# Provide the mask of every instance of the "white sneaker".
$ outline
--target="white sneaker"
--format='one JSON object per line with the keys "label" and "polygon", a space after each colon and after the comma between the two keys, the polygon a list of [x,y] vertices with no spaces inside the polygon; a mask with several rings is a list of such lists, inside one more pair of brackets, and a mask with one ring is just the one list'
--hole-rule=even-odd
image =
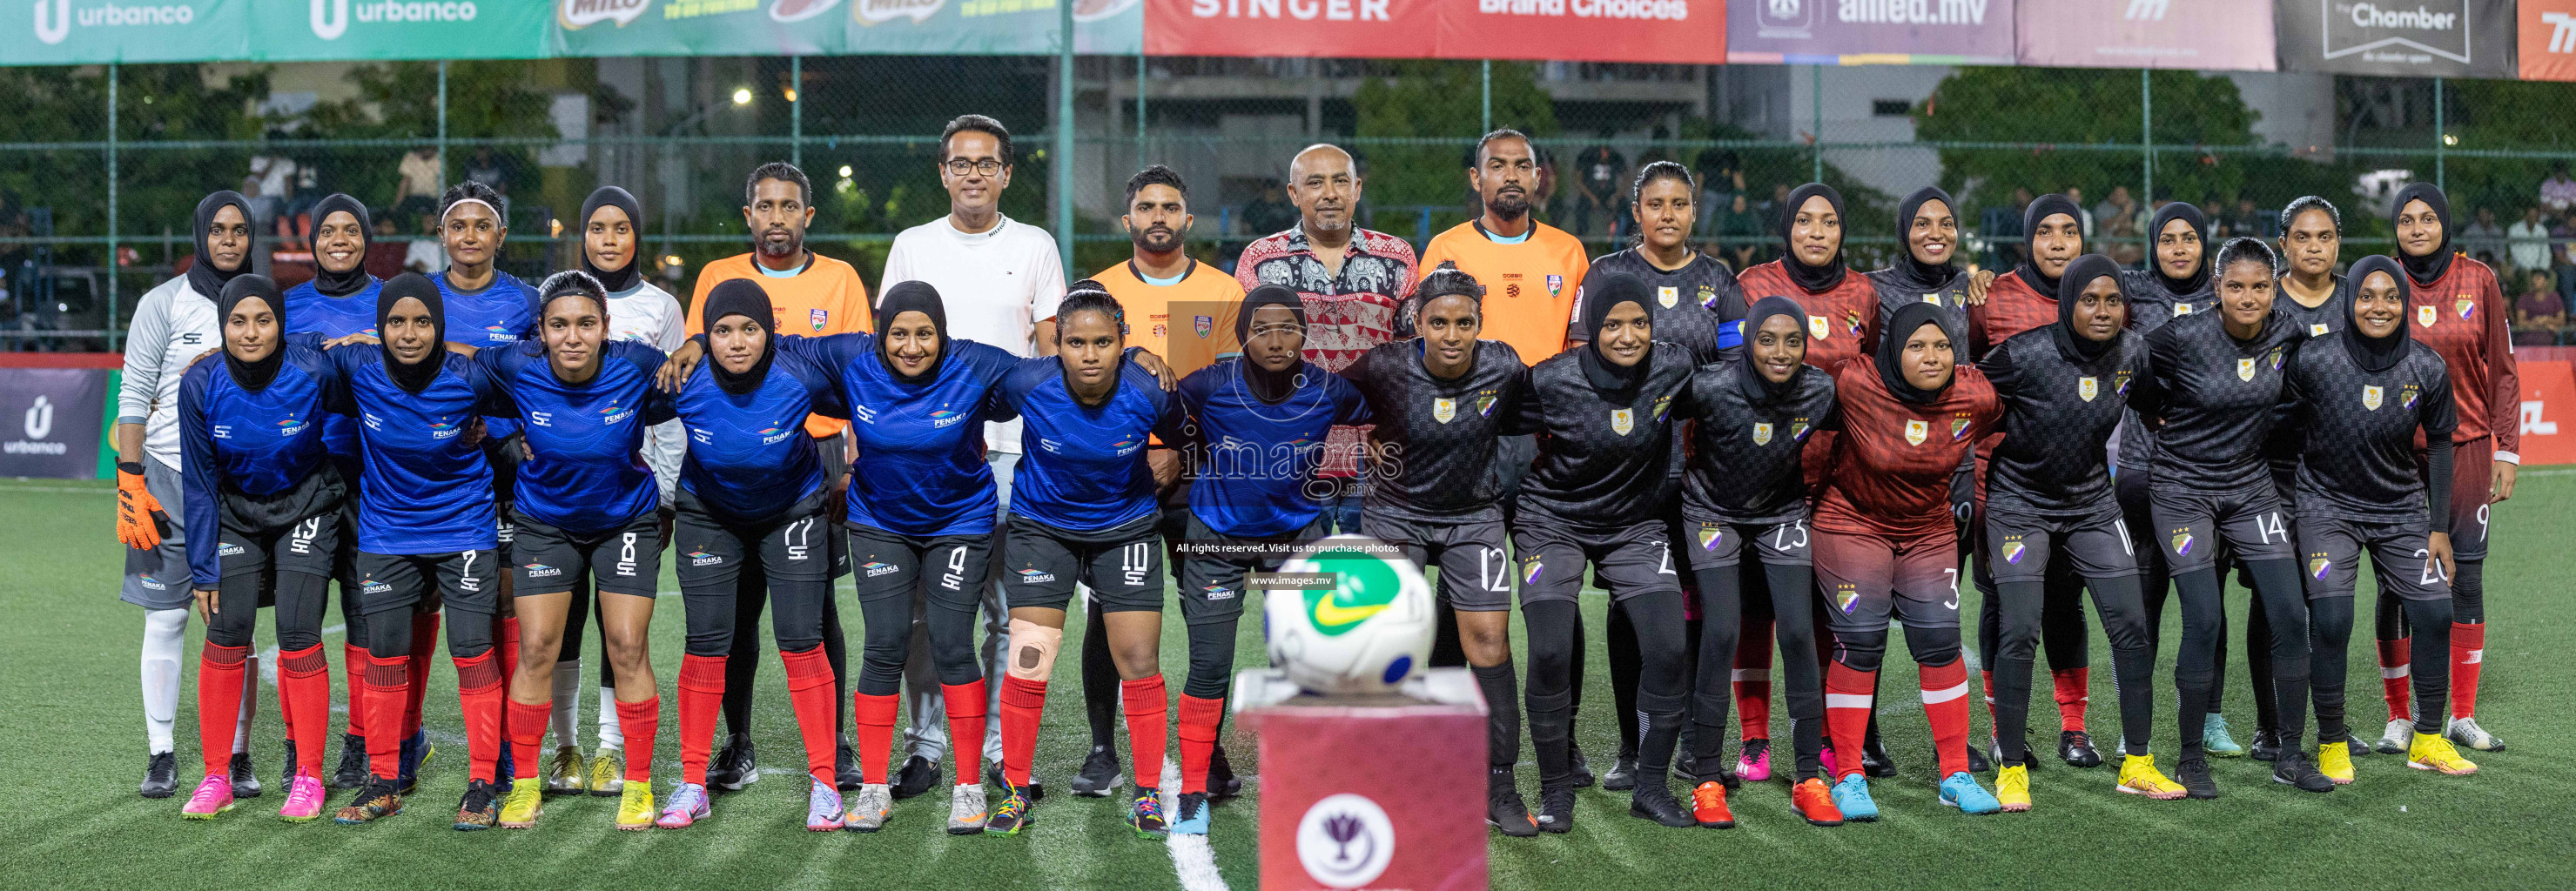
{"label": "white sneaker", "polygon": [[844,809],[844,828],[861,832],[874,832],[882,828],[889,816],[892,804],[891,786],[887,784],[863,784],[852,801]]}
{"label": "white sneaker", "polygon": [[987,819],[986,806],[986,791],[983,785],[962,783],[953,786],[951,814],[947,824],[947,833],[958,835],[982,834]]}
{"label": "white sneaker", "polygon": [[2410,720],[2401,718],[2391,720],[2386,724],[2383,735],[2375,744],[2375,749],[2382,754],[2399,754],[2409,751],[2414,733],[2414,723]]}
{"label": "white sneaker", "polygon": [[2472,717],[2452,719],[2444,735],[2458,745],[2477,751],[2486,752],[2504,751],[2505,745],[2501,739],[2481,728]]}

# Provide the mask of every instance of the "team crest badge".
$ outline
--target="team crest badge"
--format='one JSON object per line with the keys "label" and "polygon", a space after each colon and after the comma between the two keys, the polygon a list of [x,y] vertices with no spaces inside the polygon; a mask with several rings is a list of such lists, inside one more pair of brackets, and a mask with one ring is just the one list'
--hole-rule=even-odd
{"label": "team crest badge", "polygon": [[2269,354],[2268,358],[2271,369],[2278,370],[2281,366],[2284,360],[2284,349],[2280,347],[2275,347]]}
{"label": "team crest badge", "polygon": [[2175,316],[2187,315],[2192,313],[2193,307],[2188,303],[2177,303],[2174,307]]}
{"label": "team crest badge", "polygon": [[1551,297],[1561,296],[1561,292],[1563,284],[1563,276],[1558,274],[1549,274],[1545,278],[1548,291]]}
{"label": "team crest badge", "polygon": [[1792,420],[1789,431],[1789,436],[1792,441],[1802,441],[1808,432],[1809,426],[1809,418],[1797,417]]}
{"label": "team crest badge", "polygon": [[2456,299],[2454,307],[2456,313],[2461,319],[2466,320],[2472,317],[2474,310],[2474,303],[2468,295],[2463,294]]}
{"label": "team crest badge", "polygon": [[1951,427],[1954,441],[1963,438],[1972,424],[1972,417],[1966,413],[1958,413],[1953,416]]}
{"label": "team crest badge", "polygon": [[2084,376],[2079,379],[2079,397],[2088,402],[2095,400],[2099,391],[2098,378],[2091,376]]}
{"label": "team crest badge", "polygon": [[2315,579],[2321,581],[2327,579],[2332,567],[2330,559],[2323,556],[2316,556],[2309,561],[2309,573]]}
{"label": "team crest badge", "polygon": [[1679,288],[1675,286],[1660,286],[1658,289],[1657,298],[1659,305],[1667,309],[1675,308],[1679,301]]}
{"label": "team crest badge", "polygon": [[828,321],[829,315],[827,310],[817,308],[809,311],[809,320],[813,331],[818,332],[824,331]]}
{"label": "team crest badge", "polygon": [[1847,311],[1844,322],[1847,332],[1856,336],[1862,332],[1864,326],[1860,315],[1855,311]]}
{"label": "team crest badge", "polygon": [[2187,556],[2195,543],[2194,537],[2185,529],[2174,532],[2170,540],[2171,549],[2176,556]]}
{"label": "team crest badge", "polygon": [[1525,560],[1523,585],[1535,584],[1541,576],[1543,571],[1543,565],[1540,556],[1534,555]]}
{"label": "team crest badge", "polygon": [[2410,410],[2415,407],[2419,396],[2419,388],[2414,384],[2406,384],[2401,387],[2400,403],[2402,408]]}
{"label": "team crest badge", "polygon": [[1700,545],[1705,551],[1714,551],[1721,542],[1723,537],[1723,526],[1716,524],[1702,524],[1698,533]]}
{"label": "team crest badge", "polygon": [[2132,375],[2131,371],[2123,370],[2115,373],[2113,377],[2113,389],[2115,393],[2125,395],[2128,390]]}
{"label": "team crest badge", "polygon": [[1434,400],[1433,413],[1435,420],[1443,424],[1448,423],[1454,419],[1457,406],[1455,400],[1447,398],[1438,398]]}
{"label": "team crest badge", "polygon": [[2008,535],[2000,552],[2007,563],[2018,565],[2026,554],[2026,546],[2020,535]]}
{"label": "team crest badge", "polygon": [[2438,314],[2436,308],[2430,305],[2419,305],[2417,309],[2417,320],[2420,326],[2429,328],[2437,322]]}
{"label": "team crest badge", "polygon": [[1490,417],[1491,410],[1498,398],[1490,393],[1478,396],[1476,410],[1480,416]]}
{"label": "team crest badge", "polygon": [[1757,422],[1752,425],[1752,442],[1758,446],[1767,445],[1773,438],[1773,426],[1769,423]]}
{"label": "team crest badge", "polygon": [[1858,597],[1856,587],[1851,584],[1839,584],[1834,596],[1837,608],[1848,615],[1855,608]]}
{"label": "team crest badge", "polygon": [[1213,318],[1206,315],[1193,315],[1193,326],[1197,335],[1202,338],[1209,337],[1213,329]]}
{"label": "team crest badge", "polygon": [[1924,293],[1922,296],[1922,302],[1938,306],[1943,305],[1940,294],[1936,293]]}
{"label": "team crest badge", "polygon": [[1921,445],[1928,436],[1928,426],[1923,420],[1910,420],[1906,423],[1905,436],[1910,445]]}
{"label": "team crest badge", "polygon": [[2320,337],[2329,334],[2331,330],[2327,324],[2321,323],[2315,323],[2310,326],[2311,336]]}
{"label": "team crest badge", "polygon": [[1653,416],[1658,420],[1662,420],[1666,415],[1669,409],[1672,397],[1666,396],[1658,398],[1653,410]]}
{"label": "team crest badge", "polygon": [[2381,387],[2376,385],[2365,385],[2362,389],[2362,404],[2368,410],[2375,411],[2381,407],[2383,399],[2383,391]]}
{"label": "team crest badge", "polygon": [[1812,338],[1823,339],[1829,336],[1830,327],[1826,317],[1812,315],[1808,317],[1809,323],[1809,333]]}
{"label": "team crest badge", "polygon": [[2249,358],[2243,358],[2238,361],[2237,370],[2237,376],[2243,381],[2253,381],[2256,370],[2256,360]]}
{"label": "team crest badge", "polygon": [[1629,434],[1634,428],[1635,415],[1633,409],[1624,409],[1614,409],[1611,413],[1611,426],[1615,433],[1622,436]]}
{"label": "team crest badge", "polygon": [[1712,285],[1703,284],[1698,286],[1696,299],[1702,306],[1713,308],[1717,298],[1716,291]]}

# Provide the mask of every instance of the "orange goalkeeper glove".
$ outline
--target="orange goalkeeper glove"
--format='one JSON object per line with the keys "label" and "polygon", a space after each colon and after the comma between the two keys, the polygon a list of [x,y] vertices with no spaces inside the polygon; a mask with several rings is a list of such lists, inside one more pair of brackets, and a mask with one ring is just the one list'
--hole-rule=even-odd
{"label": "orange goalkeeper glove", "polygon": [[148,550],[158,547],[162,539],[159,524],[168,520],[162,506],[147,488],[142,465],[138,462],[121,462],[117,464],[118,514],[117,532],[119,540],[129,548]]}

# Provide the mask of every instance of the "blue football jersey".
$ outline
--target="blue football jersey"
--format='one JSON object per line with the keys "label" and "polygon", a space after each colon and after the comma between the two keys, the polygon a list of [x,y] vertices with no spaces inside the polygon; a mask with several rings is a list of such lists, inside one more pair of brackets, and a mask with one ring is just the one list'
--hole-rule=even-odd
{"label": "blue football jersey", "polygon": [[219,537],[220,495],[227,487],[256,497],[290,492],[330,458],[321,427],[338,374],[318,348],[318,339],[308,335],[291,339],[280,347],[285,351],[281,368],[267,386],[253,392],[234,380],[221,356],[209,357],[190,366],[181,382],[179,411],[183,449],[184,525],[188,542],[189,563],[196,587],[213,587],[220,579]]}
{"label": "blue football jersey", "polygon": [[470,358],[441,352],[442,370],[418,394],[403,390],[386,374],[380,345],[351,345],[324,352],[343,383],[333,408],[360,421],[363,464],[357,546],[365,552],[390,555],[433,554],[497,547],[492,472],[479,445],[470,443],[465,435],[477,416],[509,408],[497,382]]}
{"label": "blue football jersey", "polygon": [[[309,281],[286,291],[284,295],[289,334],[314,333],[326,340],[356,333],[376,334],[376,305],[382,282],[370,276],[366,285],[352,294],[336,297],[323,296]],[[358,427],[354,418],[329,413],[322,420],[322,434],[333,455],[340,457],[354,480],[358,455]]]}
{"label": "blue football jersey", "polygon": [[1163,433],[1167,443],[1181,438],[1179,405],[1152,375],[1128,360],[1120,365],[1118,382],[1105,404],[1085,407],[1070,393],[1061,361],[1054,356],[1022,360],[999,387],[999,421],[1014,415],[1024,418],[1023,444],[1025,452],[1014,473],[1012,513],[1058,528],[1081,533],[1109,529],[1152,515],[1156,509],[1156,486],[1146,458],[1149,437]]}
{"label": "blue football jersey", "polygon": [[[998,505],[994,481],[985,460],[983,422],[991,418],[996,389],[1020,359],[998,348],[961,339],[949,340],[939,366],[928,382],[900,382],[879,356],[873,334],[855,333],[815,338],[781,337],[781,352],[800,351],[836,373],[840,402],[855,438],[854,461],[846,502],[849,521],[899,534],[921,536],[988,534],[993,529]],[[826,416],[841,416],[819,407]]]}
{"label": "blue football jersey", "polygon": [[[495,270],[493,281],[483,289],[468,293],[453,288],[445,269],[428,276],[440,292],[444,306],[445,339],[452,342],[483,348],[539,340],[540,305],[536,289],[505,271]],[[487,422],[487,436],[498,439],[520,432],[518,420],[496,416]]]}
{"label": "blue football jersey", "polygon": [[1364,398],[1348,381],[1309,362],[1297,370],[1302,384],[1276,405],[1259,399],[1245,379],[1245,358],[1228,358],[1183,378],[1177,392],[1188,414],[1184,433],[1199,457],[1189,495],[1190,510],[1211,529],[1232,537],[1258,538],[1292,534],[1320,516],[1322,506],[1305,492],[1322,460],[1330,428],[1336,425],[1366,425],[1373,419]]}
{"label": "blue football jersey", "polygon": [[501,386],[533,456],[518,466],[513,508],[538,522],[574,533],[588,533],[617,528],[655,510],[660,492],[650,469],[638,452],[647,427],[673,418],[669,396],[655,387],[653,377],[666,357],[660,350],[636,341],[604,342],[598,371],[591,379],[575,386],[559,380],[541,346],[533,342],[481,350],[473,359]]}
{"label": "blue football jersey", "polygon": [[782,337],[761,385],[739,396],[724,390],[715,380],[713,359],[700,362],[672,401],[690,440],[681,466],[679,486],[712,507],[734,517],[749,519],[771,517],[821,489],[824,479],[814,443],[803,428],[808,414],[844,415],[833,370],[800,344],[803,338]]}

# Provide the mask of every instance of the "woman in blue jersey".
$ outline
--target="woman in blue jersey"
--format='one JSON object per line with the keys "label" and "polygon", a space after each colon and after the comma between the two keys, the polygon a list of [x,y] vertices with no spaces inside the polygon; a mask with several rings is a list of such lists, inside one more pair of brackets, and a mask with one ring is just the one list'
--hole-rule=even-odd
{"label": "woman in blue jersey", "polygon": [[652,386],[666,356],[653,346],[631,341],[609,341],[606,292],[588,273],[569,271],[551,276],[541,288],[539,341],[485,349],[473,361],[505,392],[505,403],[521,428],[526,450],[508,516],[517,534],[511,548],[511,591],[522,634],[505,724],[515,773],[497,823],[504,828],[530,828],[542,810],[538,751],[551,709],[553,671],[576,579],[586,576],[596,584],[609,661],[616,667],[621,728],[630,754],[615,825],[636,831],[651,826],[656,812],[648,778],[660,704],[645,639],[658,583],[662,543],[658,521],[659,487],[638,453],[646,427],[673,418],[669,397]]}
{"label": "woman in blue jersey", "polygon": [[[508,232],[500,194],[485,184],[469,181],[449,188],[442,196],[438,231],[449,265],[431,278],[445,302],[445,335],[456,342],[479,348],[512,344],[536,338],[539,311],[537,290],[497,267]],[[496,417],[484,421],[481,442],[492,471],[500,558],[511,561],[515,531],[511,522],[518,465],[526,454],[520,446],[520,425],[514,418]],[[511,597],[500,600],[499,638],[503,673],[515,673],[520,635]],[[506,788],[515,773],[511,751],[504,748],[502,782]],[[511,591],[516,580],[506,573],[501,579],[504,595]]]}
{"label": "woman in blue jersey", "polygon": [[318,818],[325,793],[319,776],[330,696],[327,661],[320,644],[324,597],[340,530],[336,519],[347,487],[329,457],[319,425],[334,378],[314,340],[282,344],[284,299],[266,276],[244,275],[229,281],[215,301],[224,336],[223,361],[196,363],[181,382],[180,406],[187,535],[200,545],[189,550],[193,595],[207,626],[198,689],[206,775],[181,812],[188,818],[209,819],[235,803],[227,764],[261,600],[273,595],[279,654],[279,687],[294,763],[281,819],[301,823]]}

